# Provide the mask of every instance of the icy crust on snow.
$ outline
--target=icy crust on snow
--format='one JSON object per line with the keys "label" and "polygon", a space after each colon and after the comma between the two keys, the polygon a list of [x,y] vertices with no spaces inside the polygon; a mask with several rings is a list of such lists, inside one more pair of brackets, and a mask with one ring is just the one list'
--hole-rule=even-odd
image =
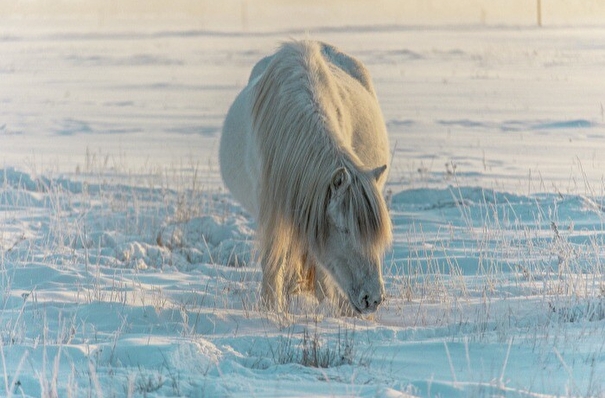
{"label": "icy crust on snow", "polygon": [[52,179],[52,180],[44,176],[37,176],[35,177],[27,173],[18,170],[13,167],[9,167],[5,169],[0,169],[0,181],[4,187],[3,192],[8,188],[12,188],[19,191],[34,192],[48,192],[51,187],[56,189],[59,188],[72,193],[82,193],[82,183],[72,181],[62,177]]}
{"label": "icy crust on snow", "polygon": [[[581,226],[585,223],[591,225],[596,218],[605,220],[605,202],[603,198],[572,194],[567,195],[542,193],[525,196],[517,194],[501,192],[479,187],[458,187],[450,186],[442,189],[411,189],[400,192],[391,196],[390,203],[392,209],[398,211],[430,211],[438,213],[457,213],[461,215],[459,223],[470,223],[478,227],[484,225],[489,220],[507,224],[511,223],[529,225],[541,224],[548,229],[548,220],[567,223],[577,226]],[[560,214],[564,214],[564,219],[560,219]]]}
{"label": "icy crust on snow", "polygon": [[[0,170],[0,176],[4,176],[0,194],[0,209],[5,209],[9,213],[24,209],[46,215],[32,221],[39,228],[40,245],[51,242],[65,248],[94,250],[98,261],[120,267],[143,269],[161,269],[165,267],[174,267],[178,269],[190,269],[192,264],[213,263],[235,266],[242,266],[250,263],[253,250],[252,237],[252,228],[249,221],[241,217],[209,215],[182,220],[175,220],[168,215],[172,210],[169,203],[163,203],[160,199],[183,194],[163,189],[149,189],[119,185],[84,184],[62,177],[57,178],[35,177],[11,168]],[[210,201],[224,207],[229,199],[224,195],[215,195]],[[18,237],[14,237],[11,249],[18,252],[21,244]],[[152,208],[156,213],[152,218],[143,213]],[[10,245],[10,239],[4,238],[4,245]],[[133,209],[140,204],[146,209]],[[102,202],[108,200],[109,204]]]}
{"label": "icy crust on snow", "polygon": [[312,300],[295,298],[290,316],[266,312],[259,306],[260,270],[254,259],[254,223],[242,209],[225,194],[132,185],[88,182],[82,177],[40,177],[8,168],[0,188],[2,309],[0,316],[1,358],[0,391],[21,396],[110,394],[118,396],[301,396],[490,396],[495,395],[530,396],[537,391],[555,396],[571,391],[603,391],[602,380],[592,376],[605,371],[601,341],[605,322],[603,295],[603,197],[551,194],[519,195],[475,187],[403,190],[390,196],[395,241],[385,260],[384,273],[388,300],[371,319],[340,318]]}
{"label": "icy crust on snow", "polygon": [[[238,206],[223,194],[206,194],[105,183],[81,183],[68,178],[41,177],[8,168],[0,171],[0,215],[2,222],[0,269],[1,298],[0,335],[2,348],[1,392],[26,396],[67,395],[79,396],[85,391],[105,392],[116,381],[120,386],[115,392],[127,396],[143,393],[176,394],[181,387],[168,385],[165,372],[173,372],[172,383],[178,383],[183,363],[192,374],[204,374],[222,358],[222,352],[197,333],[213,333],[222,329],[220,322],[224,315],[204,310],[230,302],[232,296],[242,297],[255,294],[256,288],[245,288],[247,271],[238,272],[233,267],[250,266],[253,249],[251,222],[239,214]],[[199,202],[192,204],[198,212],[211,207],[226,216],[186,214],[182,208],[194,195]],[[225,288],[219,275],[231,275],[231,268],[236,276],[224,296],[217,292]],[[88,385],[82,386],[73,369],[88,374]],[[115,369],[114,377],[107,379],[103,369]],[[188,307],[196,309],[195,317],[188,316]],[[35,363],[40,367],[31,368],[28,364]],[[74,378],[63,380],[63,374]]]}

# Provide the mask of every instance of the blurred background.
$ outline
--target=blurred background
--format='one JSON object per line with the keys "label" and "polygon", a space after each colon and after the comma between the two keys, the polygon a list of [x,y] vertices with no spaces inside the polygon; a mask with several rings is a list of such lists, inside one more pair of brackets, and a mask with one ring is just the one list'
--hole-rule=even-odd
{"label": "blurred background", "polygon": [[525,177],[532,172],[541,181],[567,181],[571,171],[580,167],[577,159],[590,159],[590,169],[583,166],[581,172],[599,183],[604,167],[593,140],[602,136],[605,123],[605,83],[602,78],[605,53],[605,28],[605,0],[141,0],[0,0],[0,166],[34,165],[30,169],[70,171],[87,169],[91,158],[114,160],[116,170],[146,173],[152,168],[186,169],[182,162],[201,168],[208,185],[221,186],[216,156],[223,119],[232,101],[246,83],[252,66],[284,39],[308,37],[327,41],[358,57],[370,68],[393,142],[405,142],[393,168],[404,183],[416,179],[442,182],[441,173],[451,174],[453,161],[458,164],[457,177],[463,176],[463,167],[474,180],[466,184],[487,186],[494,180],[511,192],[528,186]]}
{"label": "blurred background", "polygon": [[92,30],[104,30],[125,29],[136,19],[137,27],[147,24],[152,29],[196,29],[226,31],[243,31],[258,32],[276,30],[301,30],[327,26],[331,27],[391,25],[491,25],[529,26],[598,25],[605,22],[605,1],[599,0],[338,0],[334,1],[312,0],[145,0],[1,0],[0,5],[0,33],[27,23],[34,29],[66,29],[84,26]]}

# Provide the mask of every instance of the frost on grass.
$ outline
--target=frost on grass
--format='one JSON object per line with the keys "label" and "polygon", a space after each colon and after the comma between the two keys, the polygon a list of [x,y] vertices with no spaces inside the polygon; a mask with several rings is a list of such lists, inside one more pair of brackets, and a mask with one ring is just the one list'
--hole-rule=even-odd
{"label": "frost on grass", "polygon": [[[192,264],[211,263],[241,266],[250,263],[253,246],[253,233],[248,220],[234,215],[220,217],[207,211],[208,206],[214,209],[224,206],[237,207],[232,203],[225,205],[226,198],[222,195],[197,192],[175,191],[164,188],[143,188],[135,186],[74,182],[66,178],[33,177],[28,174],[9,168],[0,172],[4,179],[0,193],[0,204],[14,213],[20,210],[39,213],[32,221],[38,225],[37,238],[24,243],[17,235],[12,243],[5,237],[5,244],[15,250],[20,245],[39,245],[52,244],[58,248],[57,257],[63,252],[77,255],[86,254],[88,261],[112,263],[116,266],[138,269],[173,267],[180,269],[190,268]],[[183,207],[182,199],[184,195],[191,196],[200,193],[201,203],[187,201],[187,217],[174,213]],[[14,223],[21,222],[15,218]]]}
{"label": "frost on grass", "polygon": [[[603,366],[596,358],[603,350],[591,351],[593,337],[601,335],[604,320],[601,216],[601,198],[549,195],[522,196],[469,187],[403,191],[392,196],[391,211],[395,228],[395,245],[386,258],[384,276],[389,299],[372,320],[337,319],[310,301],[287,316],[263,312],[258,305],[259,269],[253,261],[253,222],[224,194],[123,184],[71,183],[68,179],[44,178],[41,183],[31,175],[9,171],[0,191],[3,222],[1,269],[2,299],[0,334],[5,365],[4,390],[17,395],[47,396],[96,392],[109,388],[118,395],[185,395],[201,389],[209,394],[230,395],[242,385],[260,393],[267,390],[249,384],[256,378],[271,386],[277,373],[285,385],[323,382],[336,383],[361,394],[365,389],[351,386],[369,384],[421,396],[440,391],[461,395],[524,390],[539,375],[550,374],[575,383],[574,395],[602,390],[597,379],[570,377],[569,361],[580,371],[597,374]],[[538,364],[529,378],[512,370],[528,359]],[[41,369],[31,372],[26,363],[37,363]],[[563,392],[565,382],[548,391]],[[225,372],[233,374],[233,379],[224,380]],[[464,377],[466,385],[455,384]]]}
{"label": "frost on grass", "polygon": [[369,365],[368,357],[364,357],[356,351],[359,347],[355,340],[354,332],[347,329],[341,330],[339,329],[337,334],[329,339],[321,336],[316,324],[314,329],[305,328],[302,332],[302,337],[298,337],[291,333],[287,333],[283,336],[280,336],[271,348],[271,356],[276,364],[298,364],[306,367],[321,368],[328,368],[346,365],[367,366]]}
{"label": "frost on grass", "polygon": [[172,253],[180,255],[190,263],[210,263],[225,264],[231,266],[245,266],[250,264],[252,250],[251,239],[253,233],[245,220],[233,218],[222,221],[216,216],[209,215],[192,219],[185,222],[171,223],[162,228],[157,237],[157,245],[170,249]]}
{"label": "frost on grass", "polygon": [[[252,248],[252,231],[248,221],[239,215],[216,216],[237,207],[221,194],[163,187],[145,187],[111,182],[102,175],[81,183],[65,178],[36,177],[12,168],[0,171],[0,213],[2,225],[0,240],[0,348],[0,376],[0,395],[53,396],[102,394],[110,386],[111,395],[188,395],[195,375],[204,375],[220,360],[222,353],[210,342],[196,333],[216,329],[217,317],[203,306],[227,305],[231,296],[244,297],[245,274],[235,273],[232,281],[228,270],[249,265]],[[195,197],[187,211],[189,218],[175,212],[183,206],[183,197]],[[166,279],[153,276],[160,272]],[[208,271],[214,266],[215,277]],[[222,268],[225,276],[217,276]],[[183,365],[188,371],[182,376]]]}

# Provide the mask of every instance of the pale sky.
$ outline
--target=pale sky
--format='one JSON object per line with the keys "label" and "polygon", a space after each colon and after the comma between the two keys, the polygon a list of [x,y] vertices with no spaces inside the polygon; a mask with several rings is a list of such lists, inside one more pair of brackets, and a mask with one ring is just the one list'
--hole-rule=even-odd
{"label": "pale sky", "polygon": [[38,20],[51,24],[56,21],[86,22],[91,29],[115,27],[126,20],[145,21],[160,28],[239,30],[259,31],[281,29],[307,29],[319,26],[387,25],[510,25],[527,26],[538,25],[538,2],[541,2],[543,25],[605,25],[605,1],[593,0],[338,0],[327,2],[319,0],[175,0],[168,2],[161,0],[69,0],[31,0],[26,1],[4,1],[0,3],[0,19],[20,22]]}

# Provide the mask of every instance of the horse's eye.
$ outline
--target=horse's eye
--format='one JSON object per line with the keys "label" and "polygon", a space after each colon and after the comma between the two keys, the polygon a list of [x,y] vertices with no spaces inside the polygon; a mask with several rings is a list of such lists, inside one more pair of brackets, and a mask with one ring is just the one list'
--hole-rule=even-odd
{"label": "horse's eye", "polygon": [[336,223],[331,223],[336,232],[344,234],[349,234],[349,232],[350,232],[348,227],[339,225]]}

